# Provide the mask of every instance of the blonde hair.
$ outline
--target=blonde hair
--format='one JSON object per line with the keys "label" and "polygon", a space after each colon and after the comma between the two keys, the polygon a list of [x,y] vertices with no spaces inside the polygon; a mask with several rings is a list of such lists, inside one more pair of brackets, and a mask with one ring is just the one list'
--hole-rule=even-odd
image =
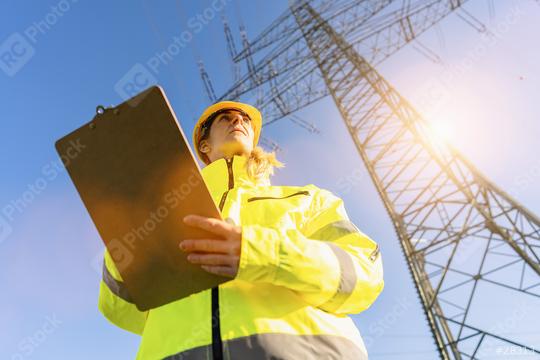
{"label": "blonde hair", "polygon": [[249,155],[245,164],[247,173],[252,180],[257,181],[261,179],[265,179],[269,177],[274,174],[274,167],[280,168],[285,166],[283,163],[276,159],[274,151],[270,153],[265,151],[264,149],[258,146],[255,146]]}

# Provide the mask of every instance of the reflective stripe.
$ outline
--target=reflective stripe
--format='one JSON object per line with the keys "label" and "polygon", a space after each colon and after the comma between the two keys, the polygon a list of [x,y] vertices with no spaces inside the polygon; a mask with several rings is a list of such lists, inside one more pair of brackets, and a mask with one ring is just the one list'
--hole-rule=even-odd
{"label": "reflective stripe", "polygon": [[126,301],[132,303],[134,303],[126,289],[122,281],[116,280],[109,271],[104,260],[103,265],[103,273],[102,278],[105,283],[112,293]]}
{"label": "reflective stripe", "polygon": [[360,233],[360,230],[351,222],[347,220],[340,220],[328,224],[313,233],[312,235],[308,236],[310,238],[331,241],[335,240],[343,236],[353,233]]}
{"label": "reflective stripe", "polygon": [[319,306],[325,309],[335,310],[341,306],[349,297],[353,293],[357,280],[357,276],[352,259],[350,254],[334,243],[328,242],[328,246],[332,249],[340,265],[340,280],[338,289],[332,298]]}
{"label": "reflective stripe", "polygon": [[327,242],[326,243],[333,251],[340,265],[340,280],[338,289],[332,298],[320,306],[322,309],[335,310],[341,306],[353,292],[357,281],[357,276],[351,256],[347,252],[337,245],[331,242],[351,233],[361,233],[359,229],[350,221],[346,220],[341,220],[327,224],[308,237],[314,239],[319,239]]}
{"label": "reflective stripe", "polygon": [[[352,222],[345,220],[337,221],[326,225],[320,229],[316,231],[313,235],[309,236],[309,238],[325,240],[330,241],[335,240],[343,236],[347,235],[351,233],[361,233],[359,229]],[[379,244],[376,244],[376,248],[370,253],[369,258],[374,263],[380,252]]]}
{"label": "reflective stripe", "polygon": [[[274,333],[264,333],[223,341],[224,358],[233,360],[240,359],[268,359],[295,360],[299,359],[306,360],[324,359],[357,360],[367,360],[368,356],[360,347],[350,340],[344,337],[333,335],[301,335]],[[194,360],[211,359],[211,344],[183,351],[164,359],[168,360]]]}

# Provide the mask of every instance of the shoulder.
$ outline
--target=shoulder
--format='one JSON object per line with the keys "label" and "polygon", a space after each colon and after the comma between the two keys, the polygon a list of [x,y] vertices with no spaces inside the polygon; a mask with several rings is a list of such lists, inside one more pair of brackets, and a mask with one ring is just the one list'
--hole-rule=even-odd
{"label": "shoulder", "polygon": [[333,205],[334,204],[340,204],[344,201],[335,193],[330,190],[323,188],[319,187],[314,184],[309,184],[301,187],[308,191],[309,191],[312,196],[311,211],[315,212]]}

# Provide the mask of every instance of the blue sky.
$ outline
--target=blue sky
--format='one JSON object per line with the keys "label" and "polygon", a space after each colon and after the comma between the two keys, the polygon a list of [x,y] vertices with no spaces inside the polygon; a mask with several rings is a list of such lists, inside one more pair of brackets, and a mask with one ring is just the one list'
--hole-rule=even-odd
{"label": "blue sky", "polygon": [[[2,237],[0,241],[1,289],[0,359],[114,358],[129,359],[136,355],[139,338],[110,325],[96,309],[100,275],[95,257],[102,251],[102,242],[66,172],[61,167],[53,145],[56,140],[91,119],[98,104],[115,105],[123,100],[115,85],[138,63],[147,64],[182,31],[190,28],[195,35],[171,61],[159,61],[153,76],[164,88],[187,135],[191,134],[195,117],[209,104],[194,59],[202,57],[219,95],[232,80],[220,19],[216,16],[195,32],[196,16],[210,5],[210,1],[169,1],[143,0],[116,2],[78,0],[21,2],[12,0],[0,4],[0,52],[16,40],[24,44],[26,52],[13,64],[0,70],[0,97],[3,101],[0,140],[3,167],[0,190]],[[487,17],[486,1],[471,1],[470,11],[499,31],[497,41],[485,45],[481,54],[475,51],[483,40],[479,34],[457,17],[450,17],[420,39],[438,54],[455,71],[443,101],[435,110],[423,104],[425,79],[445,77],[445,70],[408,46],[381,65],[378,70],[431,121],[436,121],[449,138],[484,174],[534,212],[540,213],[540,159],[536,156],[540,123],[537,118],[540,89],[540,49],[534,45],[540,29],[540,6],[532,0],[496,2],[494,18]],[[284,150],[277,155],[286,165],[272,180],[275,185],[300,185],[313,183],[343,196],[350,218],[381,245],[385,268],[385,291],[368,311],[352,317],[365,337],[371,359],[436,359],[435,348],[392,226],[331,99],[325,99],[301,111],[301,116],[318,127],[321,134],[311,134],[287,119],[263,128],[263,135],[275,140]],[[237,37],[237,18],[242,17],[251,39],[287,7],[287,1],[229,1],[224,5]]]}

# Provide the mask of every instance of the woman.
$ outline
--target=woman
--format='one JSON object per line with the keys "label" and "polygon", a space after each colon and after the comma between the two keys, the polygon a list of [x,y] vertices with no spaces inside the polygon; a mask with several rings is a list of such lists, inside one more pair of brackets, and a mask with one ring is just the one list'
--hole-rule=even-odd
{"label": "woman", "polygon": [[262,124],[261,114],[256,108],[239,102],[225,101],[211,106],[204,111],[194,129],[193,142],[199,157],[207,166],[202,169],[202,175],[225,221],[193,215],[182,219],[189,225],[205,229],[216,235],[210,239],[179,239],[179,250],[186,253],[189,261],[199,265],[206,271],[232,278],[220,286],[145,312],[137,311],[123,287],[122,280],[109,254],[105,251],[104,274],[100,287],[99,309],[114,325],[143,336],[136,359],[367,359],[367,353],[359,332],[348,314],[357,314],[371,306],[384,288],[383,266],[378,244],[360,231],[349,219],[342,200],[330,192],[311,184],[304,186],[272,186],[269,179],[275,167],[284,165],[257,146]]}

